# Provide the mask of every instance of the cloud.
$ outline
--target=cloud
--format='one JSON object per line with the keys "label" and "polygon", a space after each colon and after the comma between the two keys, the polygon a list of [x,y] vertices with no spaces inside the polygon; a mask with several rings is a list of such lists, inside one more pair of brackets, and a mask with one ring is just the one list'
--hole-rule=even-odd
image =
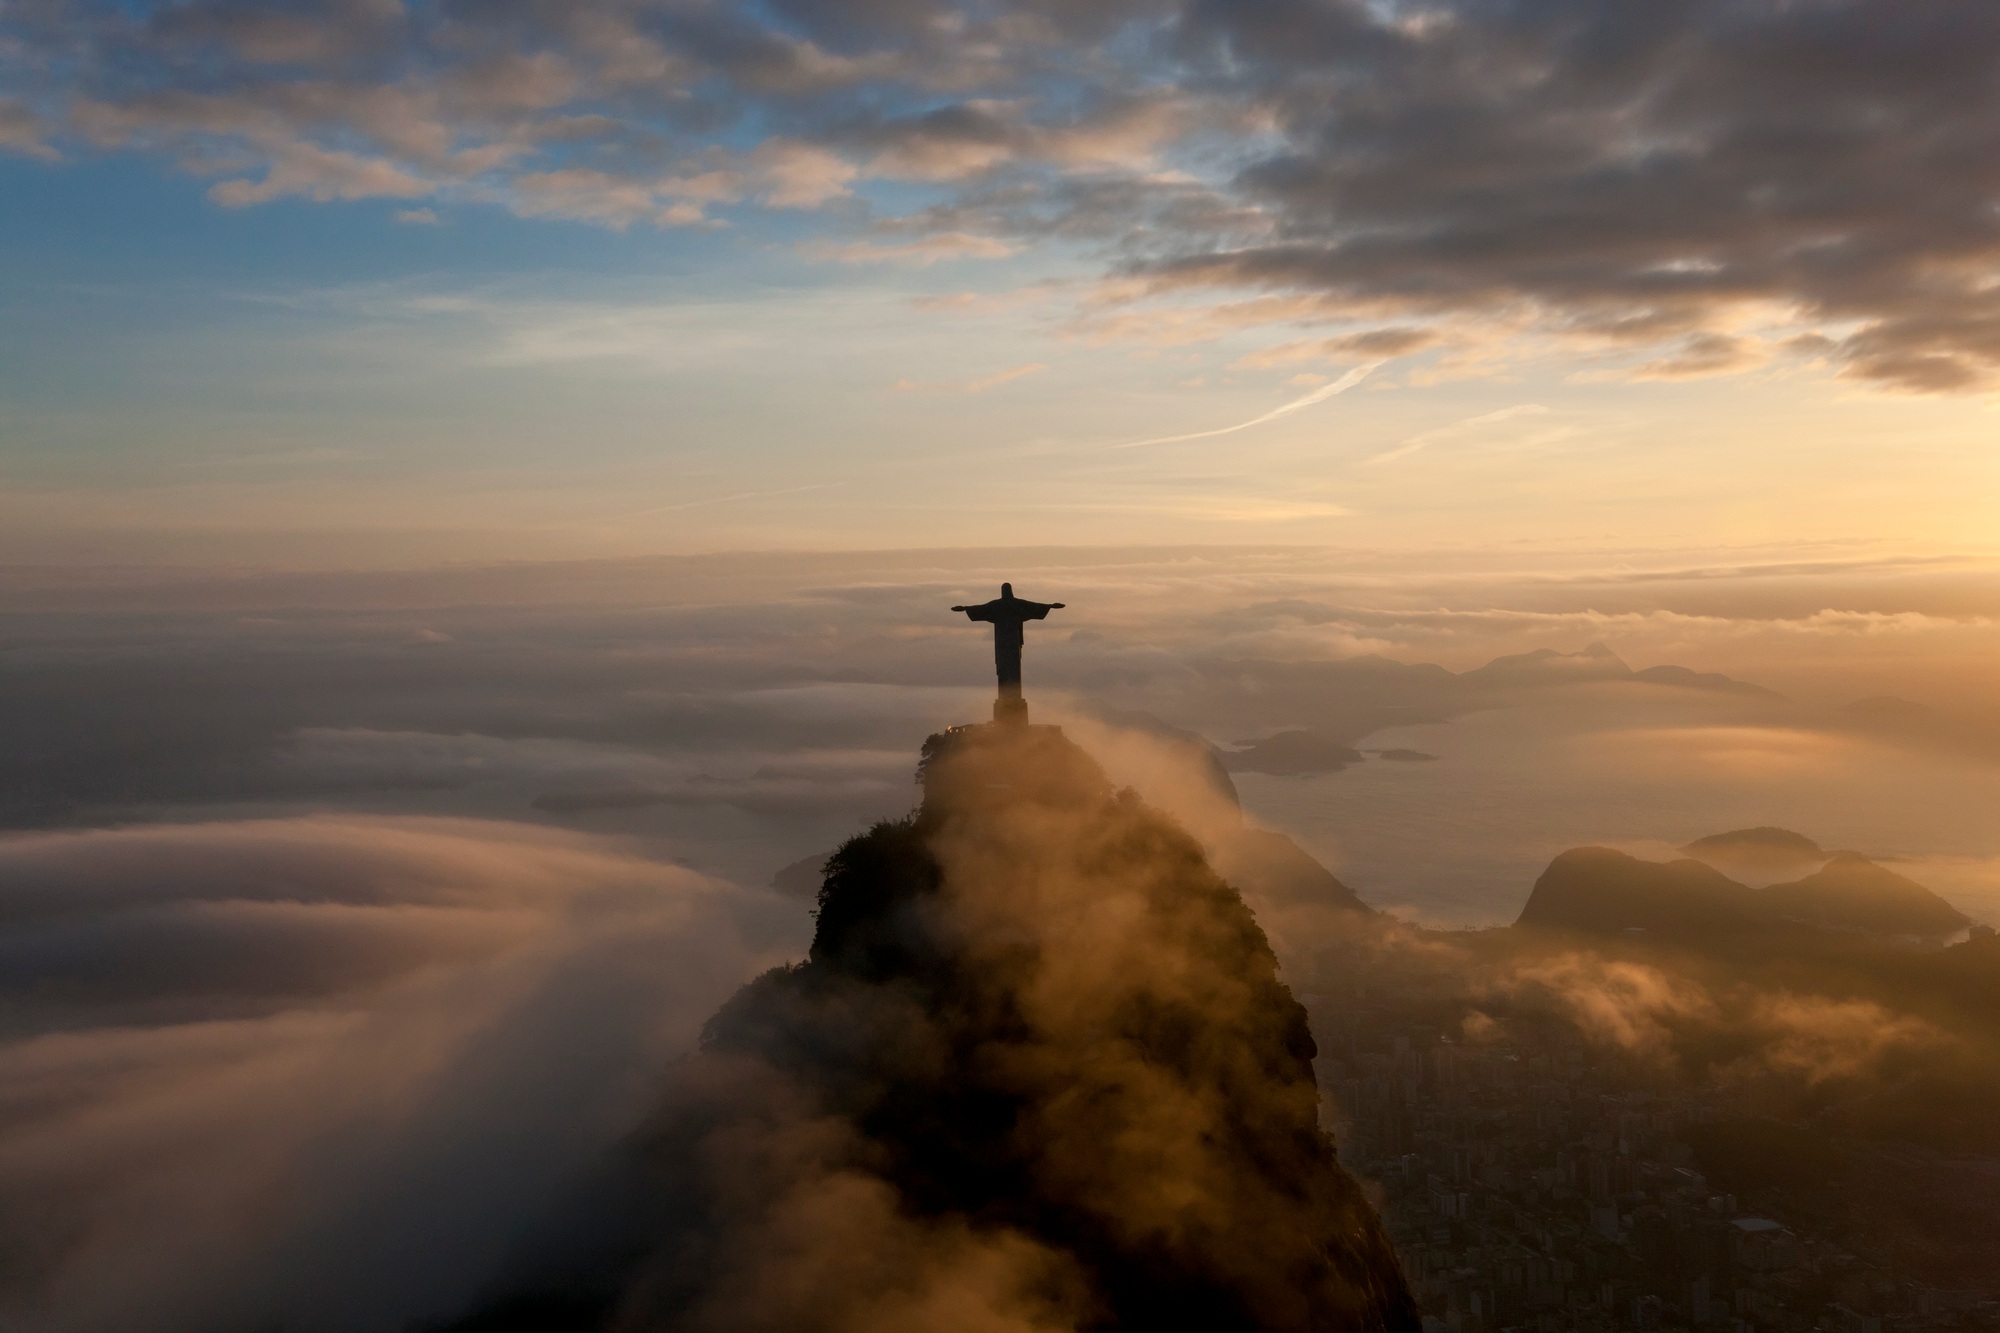
{"label": "cloud", "polygon": [[[1146,711],[1221,743],[1305,729],[1361,750],[1406,748],[1443,756],[1431,765],[1364,762],[1328,778],[1244,782],[1258,817],[1305,840],[1368,899],[1420,905],[1442,920],[1508,920],[1547,859],[1569,845],[1654,837],[1673,845],[1726,828],[1773,822],[1870,853],[1987,855],[1997,721],[1978,701],[2000,637],[1993,564],[1840,544],[1681,550],[1480,548],[1423,553],[1329,547],[830,552],[546,563],[363,574],[204,574],[183,570],[1,570],[0,592],[24,644],[0,663],[0,821],[10,828],[325,808],[529,819],[638,836],[746,884],[910,804],[910,758],[927,733],[990,712],[991,643],[946,608],[992,594],[1001,581],[1074,608],[1029,631],[1029,690],[1039,717],[1091,700]],[[1549,683],[1560,671],[1460,676],[1499,656],[1598,642],[1638,670],[1669,664],[1771,687],[1787,699],[1667,677]],[[1202,513],[1301,513],[1320,497],[1262,493],[1253,484],[1193,493]],[[1845,705],[1889,693],[1930,707],[1909,717]],[[676,504],[743,494],[686,487]]]}
{"label": "cloud", "polygon": [[1716,1020],[1719,1009],[1705,988],[1693,980],[1647,964],[1622,961],[1584,953],[1573,953],[1520,965],[1499,984],[1513,991],[1537,991],[1555,1000],[1580,1031],[1591,1040],[1664,1063],[1672,1055],[1679,1030],[1694,1022]]}
{"label": "cloud", "polygon": [[1353,368],[1337,380],[1317,388],[1253,419],[1231,426],[1206,431],[1147,439],[1116,446],[1121,449],[1206,438],[1233,433],[1267,423],[1345,392],[1367,378],[1382,363],[1376,362]]}
{"label": "cloud", "polygon": [[[7,1020],[0,1038],[0,1194],[7,1222],[9,1261],[0,1296],[8,1324],[81,1330],[278,1324],[303,1329],[392,1329],[455,1312],[520,1263],[524,1229],[575,1204],[650,1103],[658,1076],[724,994],[767,960],[778,940],[752,896],[606,842],[511,823],[326,817],[19,836],[0,844],[0,950],[7,957]],[[569,1224],[596,1228],[588,1208]]]}
{"label": "cloud", "polygon": [[399,25],[401,6],[384,0],[340,0],[291,12],[226,3],[198,3],[181,6],[153,15],[150,27],[156,38],[179,48],[219,48],[253,64],[312,67],[338,64],[342,59],[366,53],[391,39]]}
{"label": "cloud", "polygon": [[387,160],[323,148],[302,142],[287,144],[275,152],[261,180],[233,179],[220,182],[209,189],[209,197],[227,207],[243,207],[287,196],[303,196],[317,201],[420,197],[432,193],[436,186]]}
{"label": "cloud", "polygon": [[729,202],[740,196],[740,182],[732,173],[712,172],[691,178],[641,182],[591,168],[573,167],[515,177],[513,211],[525,217],[548,217],[599,223],[620,231],[641,220],[660,227],[698,225],[708,222],[705,207],[711,203]]}
{"label": "cloud", "polygon": [[[1452,4],[1420,31],[1365,20],[1350,7],[1269,17],[1211,11],[1206,33],[1256,70],[1252,80],[1292,117],[1287,144],[1245,173],[1243,186],[1282,220],[1273,242],[1163,258],[1156,271],[1172,279],[1325,291],[1349,299],[1473,313],[1529,302],[1550,328],[1633,346],[1689,342],[1658,369],[1687,374],[1741,359],[1716,347],[1734,315],[1763,306],[1802,324],[1854,322],[1863,331],[1835,337],[1849,373],[1923,389],[1967,382],[1994,369],[1993,294],[1982,277],[1994,247],[1984,185],[1958,155],[1982,139],[1995,92],[1979,72],[2000,38],[1993,12],[1973,3],[1918,12],[1886,2],[1823,6],[1697,4],[1639,14],[1539,3],[1502,9]],[[1344,51],[1344,87],[1313,109],[1306,72],[1333,50]]]}
{"label": "cloud", "polygon": [[943,261],[963,259],[1004,259],[1018,253],[1019,246],[997,238],[958,232],[949,232],[898,243],[860,241],[841,244],[815,243],[805,248],[809,256],[847,264],[900,263],[924,267]]}
{"label": "cloud", "polygon": [[1032,99],[970,99],[933,109],[916,116],[886,121],[868,133],[879,148],[867,165],[870,174],[891,179],[949,182],[991,173],[1010,164],[1047,163],[1064,172],[1142,170],[1151,166],[1158,152],[1186,129],[1193,110],[1185,100],[1156,94],[1104,99],[1100,93],[1098,103],[1061,122],[1036,122]]}
{"label": "cloud", "polygon": [[1282,323],[1281,307],[1414,332],[1311,354],[1390,357],[1476,324],[1507,340],[1628,361],[1639,379],[1729,374],[1789,356],[1902,391],[1957,393],[1991,383],[2000,367],[1993,134],[2000,21],[1985,0],[1795,4],[1695,0],[1666,8],[1441,0],[1417,23],[1398,5],[1220,6],[1185,0],[1109,0],[1063,13],[1018,1],[982,8],[850,4],[640,12],[607,0],[512,12],[471,41],[451,12],[354,2],[273,11],[212,0],[156,12],[88,0],[63,11],[10,11],[10,48],[23,68],[63,68],[74,102],[15,100],[0,111],[0,145],[45,157],[67,138],[156,152],[221,182],[224,203],[442,194],[609,226],[697,221],[701,199],[659,184],[726,170],[748,183],[730,192],[777,209],[814,209],[858,193],[872,218],[924,239],[852,250],[853,260],[999,252],[1002,244],[1092,245],[1136,292],[1223,294],[1234,318]]}
{"label": "cloud", "polygon": [[1929,1022],[1908,1014],[1897,1014],[1874,1002],[1779,993],[1759,998],[1750,1020],[1764,1038],[1763,1048],[1754,1060],[1781,1074],[1794,1074],[1813,1086],[1834,1079],[1860,1079],[1875,1074],[1887,1060],[1906,1051],[1943,1048],[1951,1043],[1947,1034]]}
{"label": "cloud", "polygon": [[[1768,363],[1778,349],[1757,339],[1719,332],[1695,333],[1664,349],[1665,354],[1636,364],[1617,368],[1578,371],[1567,377],[1574,383],[1674,381],[1740,373]],[[1796,338],[1787,342],[1802,346]]]}
{"label": "cloud", "polygon": [[50,129],[35,112],[17,99],[0,97],[0,150],[50,161],[58,160],[60,153],[46,141]]}
{"label": "cloud", "polygon": [[1420,351],[1437,343],[1442,335],[1434,329],[1408,327],[1389,327],[1359,331],[1330,338],[1293,341],[1243,356],[1231,364],[1231,369],[1262,369],[1308,361],[1351,359],[1358,356],[1379,361]]}
{"label": "cloud", "polygon": [[1570,952],[1506,964],[1481,984],[1494,991],[1554,1003],[1587,1039],[1661,1066],[1694,1065],[1726,1051],[1716,1072],[1723,1080],[1774,1077],[1797,1080],[1810,1087],[1834,1080],[1858,1080],[1877,1075],[1885,1063],[1913,1052],[1941,1052],[1956,1040],[1926,1019],[1891,1010],[1874,1001],[1791,991],[1739,980],[1715,981],[1702,976],[1708,969],[1688,958],[1674,964],[1632,961],[1589,952]]}
{"label": "cloud", "polygon": [[764,184],[764,198],[775,207],[812,209],[848,195],[860,169],[838,154],[809,143],[774,139],[759,145],[750,157]]}
{"label": "cloud", "polygon": [[1021,378],[1048,369],[1044,363],[1030,363],[998,372],[988,376],[972,380],[965,385],[965,391],[971,393],[980,393]]}

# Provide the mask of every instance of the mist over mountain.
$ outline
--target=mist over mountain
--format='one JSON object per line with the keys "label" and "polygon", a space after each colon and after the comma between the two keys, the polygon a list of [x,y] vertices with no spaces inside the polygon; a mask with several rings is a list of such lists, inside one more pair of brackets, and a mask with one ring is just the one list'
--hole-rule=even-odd
{"label": "mist over mountain", "polygon": [[925,799],[917,814],[854,838],[827,860],[812,951],[804,962],[765,974],[722,1008],[642,1146],[652,1172],[691,1205],[608,1302],[616,1327],[786,1330],[997,1329],[1415,1330],[1415,1311],[1380,1223],[1320,1126],[1312,1033],[1253,917],[1187,832],[1107,781],[1098,766],[1052,728],[982,726],[939,735],[926,748]]}
{"label": "mist over mountain", "polygon": [[[1322,1077],[1339,1106],[1344,1162],[1385,1187],[1385,1216],[1427,1316],[1497,1316],[1502,1328],[1545,1317],[1577,1327],[1701,1327],[1745,1308],[1759,1327],[1835,1327],[1861,1312],[1923,1330],[1983,1330],[2000,1292],[2000,1209],[1989,1185],[2000,1139],[1990,1108],[2000,1093],[2000,942],[1984,927],[1948,948],[1800,925],[1734,932],[1568,931],[1525,926],[1434,932],[1375,916],[1329,936],[1294,983],[1318,990]],[[1663,894],[1675,881],[1699,895],[1705,880],[1678,867],[1650,884]],[[1739,1241],[1755,1234],[1780,1243],[1776,1252]]]}
{"label": "mist over mountain", "polygon": [[2000,468],[2000,0],[0,0],[0,1291],[3,1333],[2000,1333]]}
{"label": "mist over mountain", "polygon": [[[682,1077],[763,1057],[676,1059],[738,986],[807,950],[828,852],[913,805],[912,756],[927,734],[984,706],[985,645],[938,624],[937,607],[1029,567],[1092,610],[1089,629],[1034,641],[1035,704],[1121,785],[1172,815],[1249,907],[1294,996],[1311,1010],[1325,1110],[1356,1176],[1390,1192],[1385,1220],[1407,1257],[1436,1229],[1489,1226],[1414,1206],[1430,1170],[1460,1186],[1448,1152],[1413,1166],[1380,1071],[1417,1069],[1389,1041],[1393,1013],[1412,1049],[1533,1060],[1539,1024],[1585,1053],[1508,1123],[1542,1123],[1579,1068],[1606,1071],[1608,1098],[1655,1086],[1716,1091],[1690,1115],[1761,1119],[1826,1139],[1863,1172],[1857,1198],[1906,1200],[1886,1234],[1979,1272],[1970,1170],[1948,1155],[1991,1151],[1992,941],[1933,947],[1852,925],[1765,918],[1717,932],[1419,929],[1512,920],[1560,849],[1606,843],[1653,863],[1749,823],[1818,833],[1820,854],[1756,872],[1704,852],[1742,890],[1808,880],[1845,846],[1979,919],[2000,915],[1995,776],[1946,672],[1905,670],[1922,644],[1951,644],[1988,679],[1991,656],[1950,581],[1874,566],[1824,574],[1690,571],[1680,583],[1568,566],[1560,579],[1402,568],[1385,557],[1169,551],[918,553],[615,562],[368,576],[77,575],[71,585],[0,570],[0,783],[1,1014],[0,1185],[0,1317],[30,1329],[404,1331],[542,1292],[544,1316],[596,1319],[670,1236],[702,1231],[664,1155],[640,1171],[633,1146],[693,1094]],[[1296,732],[1364,754],[1335,773],[1227,771],[1222,752]],[[1600,641],[1626,663],[1678,663],[1778,686],[1787,699],[1631,673],[1600,652],[1541,654]],[[1782,1218],[1834,1215],[1819,1199],[1757,1203]],[[1853,712],[1845,701],[1894,693],[1924,707]],[[1508,1106],[1485,1084],[1463,1086],[1469,1115]],[[1526,1156],[1505,1167],[1513,1189],[1555,1160]],[[1450,1129],[1460,1147],[1496,1131],[1484,1120]],[[1935,1168],[1892,1164],[1890,1153],[1939,1154]],[[1582,1092],[1567,1124],[1592,1125]]]}
{"label": "mist over mountain", "polygon": [[[1946,678],[1881,671],[1885,646],[1968,641],[1954,653],[1978,661],[1964,575],[1884,564],[1662,566],[1659,556],[1544,558],[1273,550],[1067,548],[1032,551],[913,551],[636,559],[356,574],[0,570],[0,824],[17,829],[322,811],[523,820],[644,842],[652,853],[741,884],[764,885],[775,870],[910,807],[909,755],[928,734],[979,709],[980,650],[935,611],[1011,571],[1059,581],[1091,615],[1089,627],[1037,640],[1033,685],[1049,721],[1088,715],[1137,731],[1148,715],[1210,753],[1304,731],[1322,752],[1267,765],[1246,754],[1233,778],[1256,823],[1291,835],[1366,896],[1443,921],[1508,921],[1549,856],[1567,845],[1686,839],[1745,822],[1846,829],[1844,845],[1926,860],[1904,870],[1960,902],[2000,901],[2000,849],[1985,833],[1992,767],[1969,753],[1986,733]],[[1848,714],[1847,701],[1891,692],[1926,703],[1930,730],[1880,727]],[[1689,675],[1755,681],[1787,696],[1688,685]]]}

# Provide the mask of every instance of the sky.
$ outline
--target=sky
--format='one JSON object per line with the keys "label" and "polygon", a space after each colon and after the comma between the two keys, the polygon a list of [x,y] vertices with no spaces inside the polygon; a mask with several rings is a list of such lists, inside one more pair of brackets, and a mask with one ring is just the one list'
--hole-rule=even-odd
{"label": "sky", "polygon": [[[284,1315],[292,1328],[393,1329],[468,1308],[535,1218],[560,1218],[722,999],[811,938],[810,903],[781,872],[912,806],[917,747],[990,708],[990,640],[947,608],[1016,589],[1066,607],[1027,631],[1027,698],[1112,771],[1197,831],[1219,816],[1188,757],[1216,751],[1250,823],[1289,835],[1370,904],[1439,927],[1511,922],[1552,856],[1591,843],[1663,860],[1695,837],[1770,824],[1892,864],[1982,922],[2000,923],[2000,397],[2000,11],[1987,0],[485,0],[0,0],[0,1204],[0,1286],[0,1322],[65,1329],[198,1328]],[[1284,966],[1312,943],[1265,918]]]}
{"label": "sky", "polygon": [[1993,549],[1996,234],[1991,9],[1976,3],[1435,3],[964,5],[892,0],[757,4],[106,4],[16,0],[0,12],[1,559],[25,563],[345,567],[710,551],[1092,542],[1449,545],[1877,541],[1916,551]]}

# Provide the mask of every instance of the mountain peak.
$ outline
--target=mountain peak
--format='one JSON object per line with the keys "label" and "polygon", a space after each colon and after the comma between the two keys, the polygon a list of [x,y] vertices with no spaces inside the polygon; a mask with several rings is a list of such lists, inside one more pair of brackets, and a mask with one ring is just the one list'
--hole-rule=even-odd
{"label": "mountain peak", "polygon": [[1697,839],[1678,849],[1685,855],[1719,866],[1752,871],[1775,871],[1820,864],[1829,855],[1813,840],[1795,832],[1773,826],[1758,826],[1728,831]]}
{"label": "mountain peak", "polygon": [[1940,940],[1967,928],[1972,921],[1931,890],[1853,851],[1835,852],[1819,870],[1800,879],[1757,891],[1767,913],[1829,929],[1881,935],[1907,935]]}
{"label": "mountain peak", "polygon": [[1726,927],[1740,930],[1755,925],[1745,897],[1750,891],[1699,860],[1685,859],[1664,863],[1648,862],[1609,847],[1574,848],[1557,856],[1537,880],[1516,925],[1602,933],[1651,930],[1675,934]]}
{"label": "mountain peak", "polygon": [[[828,861],[809,961],[752,982],[709,1023],[696,1084],[724,1100],[684,1107],[660,1133],[682,1160],[748,1159],[712,1182],[697,1227],[737,1264],[771,1263],[831,1179],[865,1191],[898,1226],[934,1230],[940,1252],[965,1251],[1003,1299],[952,1325],[1058,1327],[1169,1327],[1417,1333],[1418,1317],[1381,1221],[1321,1130],[1310,1027],[1253,915],[1180,826],[1111,782],[1058,728],[984,724],[945,732],[925,743],[924,798],[918,814],[851,839]],[[885,1327],[865,1306],[834,1320],[803,1306],[771,1327]],[[699,1293],[664,1293],[659,1308],[631,1311],[637,1324],[680,1327]],[[809,1179],[770,1179],[804,1142],[818,1155]],[[903,1299],[912,1274],[882,1273],[883,1301]],[[1278,856],[1284,849],[1251,835],[1249,852]],[[829,1264],[849,1240],[829,1235]],[[773,1280],[773,1302],[795,1285]]]}

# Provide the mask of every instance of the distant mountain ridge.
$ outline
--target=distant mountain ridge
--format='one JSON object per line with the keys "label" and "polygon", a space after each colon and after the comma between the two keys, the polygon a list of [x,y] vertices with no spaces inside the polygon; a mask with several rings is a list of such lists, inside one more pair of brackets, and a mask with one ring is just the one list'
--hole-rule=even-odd
{"label": "distant mountain ridge", "polygon": [[1682,852],[1697,859],[1724,858],[1771,858],[1792,861],[1823,861],[1830,855],[1813,840],[1795,832],[1771,826],[1759,826],[1702,837],[1681,847]]}
{"label": "distant mountain ridge", "polygon": [[[1971,919],[1929,889],[1855,852],[1832,853],[1819,870],[1795,880],[1754,889],[1731,878],[1705,861],[1691,857],[1655,863],[1606,847],[1581,847],[1560,853],[1539,877],[1515,925],[1593,933],[1650,932],[1673,936],[1731,935],[1800,927],[1833,932],[1943,940],[1973,925]],[[1782,829],[1743,830],[1688,845],[1744,843],[1819,850],[1810,840]]]}
{"label": "distant mountain ridge", "polygon": [[1929,889],[1855,852],[1836,852],[1821,869],[1798,880],[1755,890],[1766,911],[1782,918],[1836,930],[1854,930],[1883,935],[1912,934],[1928,938],[1949,936],[1972,925],[1971,920]]}
{"label": "distant mountain ridge", "polygon": [[1603,642],[1594,642],[1577,653],[1563,653],[1549,648],[1499,657],[1481,666],[1459,674],[1458,681],[1484,684],[1541,686],[1602,681],[1635,681],[1684,688],[1725,691],[1777,699],[1781,696],[1765,688],[1714,672],[1698,672],[1683,666],[1666,664],[1635,670]]}
{"label": "distant mountain ridge", "polygon": [[1571,849],[1558,855],[1537,880],[1515,925],[1608,934],[1626,931],[1654,931],[1677,934],[1722,930],[1739,932],[1760,924],[1747,896],[1753,892],[1705,863],[1690,858],[1661,863],[1644,861],[1616,849],[1592,846]]}

